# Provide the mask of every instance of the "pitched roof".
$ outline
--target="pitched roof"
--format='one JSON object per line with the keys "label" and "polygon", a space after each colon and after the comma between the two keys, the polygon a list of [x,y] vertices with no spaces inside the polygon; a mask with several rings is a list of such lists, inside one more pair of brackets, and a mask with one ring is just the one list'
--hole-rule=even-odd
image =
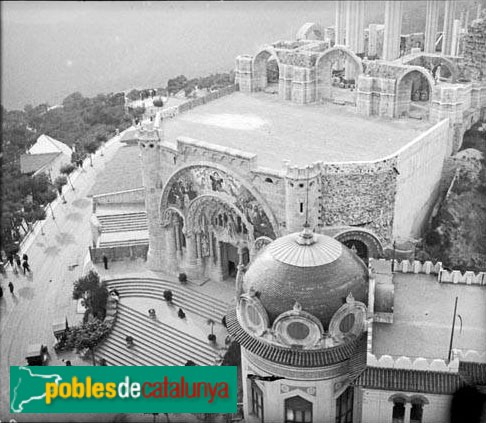
{"label": "pitched roof", "polygon": [[365,371],[356,379],[355,384],[361,386],[373,389],[380,389],[394,391],[416,392],[438,394],[452,394],[459,388],[466,384],[458,373],[453,373],[411,370],[407,369],[382,368],[374,367],[367,367]]}
{"label": "pitched roof", "polygon": [[72,149],[65,144],[48,136],[44,134],[39,136],[35,144],[27,151],[31,154],[37,154],[58,153],[62,153],[70,156],[72,153]]}
{"label": "pitched roof", "polygon": [[313,350],[293,349],[271,344],[263,340],[249,334],[239,323],[236,316],[236,311],[233,306],[228,313],[226,319],[228,331],[239,344],[251,352],[261,357],[273,362],[285,365],[303,368],[322,367],[343,362],[350,359],[357,353],[362,355],[365,353],[357,346],[361,344],[361,338],[339,346],[323,349]]}
{"label": "pitched roof", "polygon": [[34,173],[40,170],[46,166],[54,160],[61,152],[56,153],[36,154],[21,154],[20,160],[21,172],[25,174]]}
{"label": "pitched roof", "polygon": [[452,394],[458,389],[468,384],[475,385],[486,385],[486,363],[460,362],[458,373],[439,372],[389,368],[367,367],[355,381],[356,385],[374,389],[379,389],[395,391],[416,392],[439,394]]}

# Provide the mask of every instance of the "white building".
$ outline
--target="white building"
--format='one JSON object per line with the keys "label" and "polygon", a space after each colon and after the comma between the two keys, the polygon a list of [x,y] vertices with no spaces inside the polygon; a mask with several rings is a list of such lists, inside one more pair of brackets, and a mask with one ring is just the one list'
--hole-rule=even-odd
{"label": "white building", "polygon": [[73,151],[69,146],[44,134],[39,137],[34,145],[30,148],[26,154],[21,155],[20,159],[21,169],[22,173],[31,174],[34,176],[43,173],[47,174],[53,182],[58,175],[59,177],[61,167],[71,162],[71,158]]}
{"label": "white building", "polygon": [[[369,270],[356,254],[335,239],[306,230],[279,238],[262,249],[243,274],[244,266],[240,265],[237,278],[237,307],[227,315],[228,331],[242,347],[242,381],[245,422],[388,423],[432,423],[447,422],[452,394],[461,387],[468,385],[486,386],[486,321],[486,279],[484,274],[448,272],[438,264],[404,261],[400,263],[373,259]],[[456,297],[458,296],[457,321],[451,350],[449,345]]]}

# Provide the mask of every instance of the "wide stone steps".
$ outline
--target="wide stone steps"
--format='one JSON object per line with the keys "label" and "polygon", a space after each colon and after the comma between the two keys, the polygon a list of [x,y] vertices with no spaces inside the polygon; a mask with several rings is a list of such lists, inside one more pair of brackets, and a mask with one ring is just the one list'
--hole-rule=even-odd
{"label": "wide stone steps", "polygon": [[182,286],[177,283],[161,279],[149,278],[125,278],[121,279],[114,279],[107,281],[108,290],[116,288],[121,298],[126,297],[143,297],[164,300],[163,293],[166,290],[171,290],[173,294],[173,298],[172,302],[176,307],[180,307],[184,310],[198,315],[204,318],[211,318],[218,324],[226,314],[229,304],[222,300],[219,300],[199,292],[187,286]]}
{"label": "wide stone steps", "polygon": [[[200,365],[215,365],[215,361],[219,355],[217,350],[208,343],[157,320],[152,319],[140,312],[120,303],[115,324],[107,340],[98,347],[96,351],[97,357],[106,359],[109,365],[184,365],[189,359]],[[125,338],[129,335],[134,338],[134,347],[127,348]]]}
{"label": "wide stone steps", "polygon": [[97,218],[101,224],[102,232],[107,233],[118,232],[148,230],[148,225],[146,212],[129,212],[127,213],[119,213],[107,215],[97,215]]}

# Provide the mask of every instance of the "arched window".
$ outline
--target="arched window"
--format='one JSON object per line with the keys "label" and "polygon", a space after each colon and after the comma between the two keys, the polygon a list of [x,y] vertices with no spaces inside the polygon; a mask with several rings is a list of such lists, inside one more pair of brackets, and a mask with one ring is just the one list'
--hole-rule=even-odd
{"label": "arched window", "polygon": [[269,183],[273,183],[273,180],[271,178],[267,177],[265,180],[265,182]]}
{"label": "arched window", "polygon": [[295,422],[304,423],[312,423],[312,403],[306,400],[299,396],[295,396],[285,400],[285,423],[291,423]]}
{"label": "arched window", "polygon": [[405,413],[405,400],[401,398],[394,398],[393,402],[392,423],[404,423]]}
{"label": "arched window", "polygon": [[353,409],[354,391],[352,387],[350,386],[337,398],[336,403],[336,423],[353,423]]}
{"label": "arched window", "polygon": [[416,398],[412,399],[412,404],[410,416],[410,423],[422,423],[423,409],[424,402],[419,399],[414,399]]}
{"label": "arched window", "polygon": [[252,400],[251,405],[252,414],[258,418],[258,421],[262,422],[264,421],[263,406],[263,394],[260,388],[259,388],[253,379],[251,382],[251,396]]}

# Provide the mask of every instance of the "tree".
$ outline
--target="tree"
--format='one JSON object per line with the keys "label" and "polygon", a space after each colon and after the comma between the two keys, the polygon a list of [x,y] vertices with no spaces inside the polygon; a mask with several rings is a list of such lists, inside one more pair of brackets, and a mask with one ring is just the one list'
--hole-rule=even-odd
{"label": "tree", "polygon": [[62,190],[63,190],[63,186],[65,186],[66,185],[68,181],[66,176],[60,175],[55,179],[54,184],[56,188],[58,191],[59,195],[62,199],[63,203],[66,203]]}
{"label": "tree", "polygon": [[80,278],[74,283],[73,294],[73,300],[83,299],[88,313],[99,319],[104,319],[106,312],[106,304],[109,293],[104,283],[101,282],[99,276],[95,271],[91,270],[87,275]]}
{"label": "tree", "polygon": [[91,318],[86,322],[79,326],[72,327],[66,332],[65,349],[70,350],[74,349],[78,352],[84,349],[88,349],[91,353],[93,362],[93,366],[96,366],[95,355],[95,347],[106,338],[111,329],[111,324],[95,318]]}
{"label": "tree", "polygon": [[60,172],[67,177],[68,180],[74,192],[75,189],[69,176],[76,168],[72,163],[67,163],[69,164],[64,165],[60,168]]}
{"label": "tree", "polygon": [[140,91],[136,89],[132,89],[126,96],[129,100],[134,101],[140,99]]}
{"label": "tree", "polygon": [[160,97],[153,99],[153,105],[156,107],[163,107],[164,105],[164,103],[161,97]]}
{"label": "tree", "polygon": [[173,298],[173,295],[171,290],[164,290],[163,295],[164,299],[169,303],[171,303]]}
{"label": "tree", "polygon": [[98,146],[95,142],[91,141],[84,146],[85,150],[87,151],[90,156],[90,162],[91,168],[93,165],[92,158],[92,154],[96,153]]}
{"label": "tree", "polygon": [[186,77],[184,75],[180,75],[175,78],[171,79],[168,80],[167,85],[167,90],[169,94],[175,94],[184,88],[188,81]]}

